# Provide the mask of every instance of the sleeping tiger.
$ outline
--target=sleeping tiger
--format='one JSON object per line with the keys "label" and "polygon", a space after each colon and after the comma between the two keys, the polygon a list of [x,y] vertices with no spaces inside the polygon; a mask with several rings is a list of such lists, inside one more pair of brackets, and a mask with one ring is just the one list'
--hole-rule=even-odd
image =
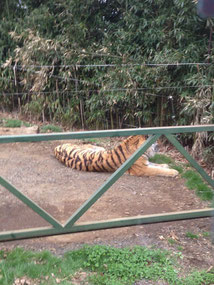
{"label": "sleeping tiger", "polygon": [[[104,148],[91,145],[78,145],[66,144],[60,145],[55,148],[55,155],[58,160],[67,166],[81,171],[102,172],[113,172],[119,168],[146,140],[145,136],[139,135],[135,136],[131,136],[124,140],[119,145],[114,148],[110,150],[105,150]],[[167,164],[156,164],[149,162],[148,157],[154,156],[154,146],[151,146],[146,153],[139,158],[131,167],[127,172],[131,175],[138,176],[165,176],[174,177],[178,175],[177,171],[169,168]]]}

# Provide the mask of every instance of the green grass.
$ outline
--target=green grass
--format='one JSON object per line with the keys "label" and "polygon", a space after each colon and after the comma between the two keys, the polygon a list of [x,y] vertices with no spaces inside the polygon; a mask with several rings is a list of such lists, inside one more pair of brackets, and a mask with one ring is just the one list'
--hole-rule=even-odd
{"label": "green grass", "polygon": [[188,170],[181,176],[184,177],[186,180],[186,185],[189,189],[194,190],[195,190],[196,194],[203,200],[212,200],[214,194],[212,189],[205,183],[201,177],[196,171],[192,170]]}
{"label": "green grass", "polygon": [[172,168],[177,170],[186,181],[186,185],[189,189],[194,190],[197,196],[206,201],[210,201],[213,199],[214,195],[212,188],[207,185],[202,178],[199,173],[192,169],[189,169],[189,164],[178,164],[174,162],[171,158],[161,154],[157,154],[152,158],[150,159],[152,162],[161,164],[167,164]]}
{"label": "green grass", "polygon": [[178,247],[177,245],[177,250],[181,252],[184,250],[183,246],[179,245]]}
{"label": "green grass", "polygon": [[199,237],[200,236],[191,232],[187,232],[186,234],[186,238],[187,237],[191,239],[198,239]]}
{"label": "green grass", "polygon": [[[32,284],[80,284],[115,285],[132,285],[139,280],[150,280],[155,282],[162,281],[167,282],[167,284],[182,285],[208,285],[214,283],[214,271],[195,271],[185,277],[180,277],[180,270],[182,269],[178,262],[179,255],[174,255],[168,251],[137,246],[132,248],[118,248],[97,245],[93,246],[85,246],[78,250],[68,252],[62,257],[57,257],[46,251],[40,252],[32,252],[17,248],[11,251],[0,251],[0,285],[9,285],[14,283],[16,279],[21,278],[32,281]],[[79,283],[73,283],[77,281],[79,275]]]}
{"label": "green grass", "polygon": [[177,243],[176,240],[172,239],[173,238],[168,238],[168,243],[171,245],[173,245]]}
{"label": "green grass", "polygon": [[18,128],[23,126],[30,127],[30,124],[21,120],[17,119],[0,119],[0,126],[4,127],[13,128]]}
{"label": "green grass", "polygon": [[40,132],[42,133],[51,132],[63,132],[63,129],[61,127],[54,125],[48,124],[50,125],[45,125],[40,128]]}
{"label": "green grass", "polygon": [[211,233],[209,232],[203,232],[202,235],[204,238],[212,236],[211,235]]}
{"label": "green grass", "polygon": [[96,144],[100,144],[103,140],[99,138],[85,138],[87,139],[83,139],[81,140],[85,143],[87,143],[94,144],[92,143]]}
{"label": "green grass", "polygon": [[165,155],[161,154],[155,154],[155,156],[149,159],[151,162],[161,164],[168,164],[171,168],[175,169],[181,174],[182,174],[184,170],[182,165],[179,165],[174,162],[171,158]]}

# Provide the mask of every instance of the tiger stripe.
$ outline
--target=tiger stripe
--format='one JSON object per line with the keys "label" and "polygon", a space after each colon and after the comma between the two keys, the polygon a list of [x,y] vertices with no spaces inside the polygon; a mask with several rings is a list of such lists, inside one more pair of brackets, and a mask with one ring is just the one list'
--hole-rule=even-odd
{"label": "tiger stripe", "polygon": [[[100,147],[84,145],[80,146],[80,145],[65,144],[57,146],[54,151],[57,159],[68,167],[78,170],[83,171],[108,172],[113,172],[119,168],[146,140],[144,136],[139,135],[137,136],[131,136],[122,142],[112,150],[106,150]],[[137,176],[150,175],[169,176],[173,177],[178,175],[177,171],[173,169],[170,169],[164,165],[160,166],[160,165],[149,163],[147,155],[142,155],[131,167],[128,171],[129,174]],[[153,148],[151,147],[147,152]]]}
{"label": "tiger stripe", "polygon": [[[55,155],[57,159],[69,167],[80,170],[87,171],[108,172],[112,172],[119,168],[130,156],[139,146],[139,145],[145,141],[144,136],[131,136],[122,142],[112,150],[105,150],[105,149],[93,146],[87,147],[83,145],[83,146],[68,144],[64,144],[59,146],[55,148]],[[135,146],[133,151],[132,146]]]}

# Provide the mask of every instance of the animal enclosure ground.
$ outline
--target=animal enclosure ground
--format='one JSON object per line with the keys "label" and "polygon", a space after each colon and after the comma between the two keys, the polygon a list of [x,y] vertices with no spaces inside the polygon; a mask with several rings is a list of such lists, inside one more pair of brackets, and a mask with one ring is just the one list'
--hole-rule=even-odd
{"label": "animal enclosure ground", "polygon": [[[53,151],[55,146],[66,141],[22,143],[0,144],[0,175],[6,179],[30,198],[61,222],[65,222],[71,215],[111,174],[105,173],[92,173],[75,171],[62,165],[54,156]],[[209,269],[213,265],[214,257],[214,247],[209,236],[211,220],[210,218],[185,221],[173,222],[150,225],[142,225],[117,229],[94,231],[90,232],[19,241],[0,243],[0,248],[10,248],[18,245],[29,249],[47,249],[62,255],[65,251],[80,247],[83,244],[105,244],[117,246],[142,245],[150,246],[155,245],[162,248],[170,249],[176,252],[182,252],[184,257],[182,261],[186,268],[193,267]],[[208,206],[208,203],[202,201],[190,190],[186,188],[183,179],[179,178],[151,177],[136,177],[125,174],[81,217],[80,222],[133,216],[203,208]],[[45,226],[48,224],[25,206],[4,188],[0,186],[0,231]],[[188,236],[187,232],[197,234],[195,238]]]}

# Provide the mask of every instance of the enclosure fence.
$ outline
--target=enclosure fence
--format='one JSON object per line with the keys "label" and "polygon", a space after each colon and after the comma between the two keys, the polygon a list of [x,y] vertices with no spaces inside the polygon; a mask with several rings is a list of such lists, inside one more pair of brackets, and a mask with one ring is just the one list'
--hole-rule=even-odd
{"label": "enclosure fence", "polygon": [[[79,219],[132,165],[145,151],[163,135],[179,151],[200,174],[209,185],[214,189],[214,181],[194,159],[190,155],[179,142],[176,137],[177,134],[185,133],[208,132],[214,132],[214,125],[202,125],[198,126],[185,126],[171,127],[147,128],[101,131],[91,131],[45,134],[6,136],[0,136],[0,144],[19,142],[35,142],[59,140],[66,140],[92,138],[114,137],[136,135],[149,135],[148,139],[141,145],[139,149],[116,170],[91,196],[91,197],[80,206],[63,225],[53,217],[4,178],[0,176],[1,191],[9,191],[51,225],[44,227],[5,231],[0,232],[0,241],[5,241],[56,235],[81,232],[138,225],[181,220],[210,217],[214,215],[214,208],[195,209],[186,211],[174,212],[146,215],[142,215],[131,217],[113,219],[107,220],[78,223]],[[8,220],[10,216],[10,212],[8,210]]]}

